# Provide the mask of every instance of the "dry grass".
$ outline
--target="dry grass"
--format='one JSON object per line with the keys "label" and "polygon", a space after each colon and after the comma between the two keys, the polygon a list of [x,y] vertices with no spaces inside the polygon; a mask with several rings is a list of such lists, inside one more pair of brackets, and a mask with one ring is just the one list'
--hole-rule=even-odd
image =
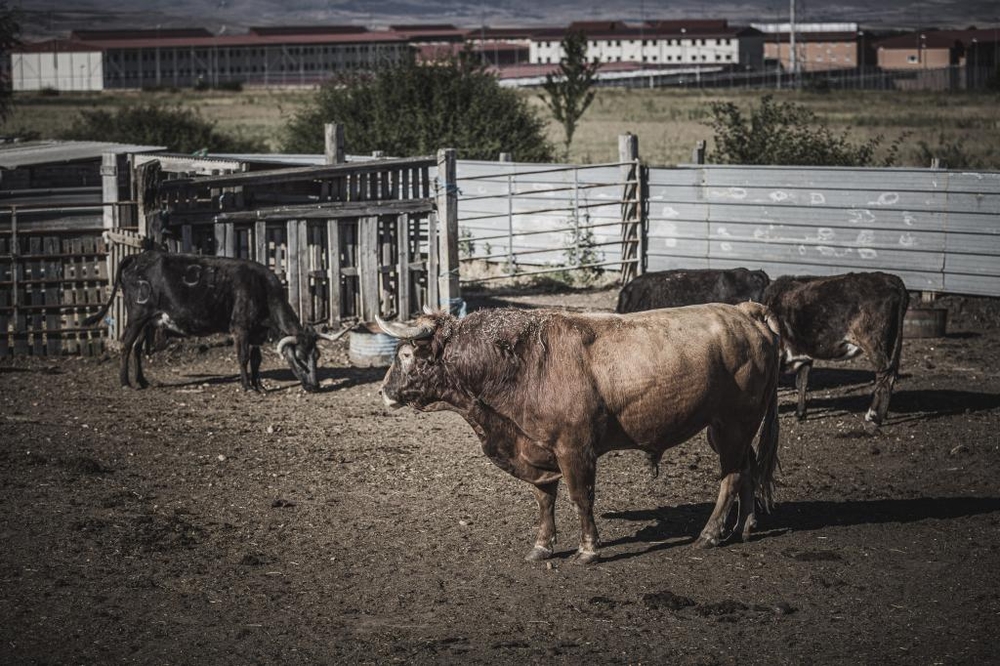
{"label": "dry grass", "polygon": [[[952,154],[972,160],[984,168],[1000,169],[1000,116],[997,112],[998,97],[994,94],[952,94],[913,92],[856,91],[819,93],[779,91],[776,97],[806,105],[838,131],[849,128],[858,141],[881,134],[889,141],[908,131],[899,159],[900,165],[927,166],[920,144],[951,146]],[[711,101],[732,101],[746,110],[758,103],[762,91],[713,91],[601,89],[581,122],[568,157],[572,163],[592,163],[617,161],[617,136],[629,131],[639,136],[641,154],[650,165],[667,165],[689,161],[696,140],[703,139],[711,144],[712,130],[703,123],[709,118]],[[8,135],[31,130],[46,138],[58,136],[80,109],[155,102],[193,107],[205,118],[215,121],[220,130],[248,137],[262,137],[273,151],[280,151],[282,129],[291,116],[313,96],[312,90],[249,90],[242,92],[115,93],[111,94],[16,95],[14,112],[1,132]],[[562,144],[562,127],[550,122],[549,137],[557,146]],[[523,92],[531,105],[546,113],[536,91]]]}

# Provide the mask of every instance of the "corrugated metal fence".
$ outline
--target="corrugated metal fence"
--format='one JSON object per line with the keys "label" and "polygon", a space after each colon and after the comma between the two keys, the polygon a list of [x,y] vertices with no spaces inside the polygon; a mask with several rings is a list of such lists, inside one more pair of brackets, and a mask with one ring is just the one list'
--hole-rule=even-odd
{"label": "corrugated metal fence", "polygon": [[683,267],[740,267],[762,268],[773,276],[785,274],[830,274],[863,270],[883,270],[900,275],[910,289],[994,296],[1000,296],[1000,173],[921,169],[712,166],[650,169],[649,194],[648,267],[652,271]]}
{"label": "corrugated metal fence", "polygon": [[[785,274],[827,275],[852,271],[881,270],[899,274],[910,289],[1000,297],[1000,173],[929,169],[692,165],[673,168],[649,168],[643,210],[648,211],[647,269],[759,267],[774,277]],[[566,264],[581,236],[571,231],[581,221],[594,229],[588,240],[604,265],[622,260],[619,246],[622,196],[621,165],[598,165],[578,171],[555,172],[549,165],[459,162],[459,224],[464,258],[483,258],[502,263],[506,252],[520,255],[522,266],[528,262]]]}

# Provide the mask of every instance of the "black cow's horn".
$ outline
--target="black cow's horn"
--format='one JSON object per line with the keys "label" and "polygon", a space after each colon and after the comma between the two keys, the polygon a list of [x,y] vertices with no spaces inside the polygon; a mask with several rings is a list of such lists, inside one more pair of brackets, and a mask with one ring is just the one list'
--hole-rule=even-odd
{"label": "black cow's horn", "polygon": [[333,342],[338,340],[344,335],[351,330],[352,327],[346,327],[337,333],[333,335],[325,333],[319,332],[317,333],[317,337],[328,341]]}
{"label": "black cow's horn", "polygon": [[276,349],[277,353],[280,355],[282,354],[285,347],[290,344],[294,345],[298,342],[295,336],[284,336],[278,343]]}
{"label": "black cow's horn", "polygon": [[423,326],[410,326],[396,322],[385,322],[376,314],[375,319],[377,324],[381,330],[392,337],[409,340],[421,339],[429,337],[433,334],[433,327]]}

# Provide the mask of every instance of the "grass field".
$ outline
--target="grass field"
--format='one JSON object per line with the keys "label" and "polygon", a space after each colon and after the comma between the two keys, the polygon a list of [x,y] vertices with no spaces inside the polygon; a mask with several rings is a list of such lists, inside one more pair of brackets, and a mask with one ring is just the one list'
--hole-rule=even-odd
{"label": "grass field", "polygon": [[[857,142],[879,134],[886,137],[885,144],[907,132],[897,164],[911,166],[927,166],[929,152],[944,159],[947,166],[1000,169],[1000,98],[995,94],[859,91],[820,93],[777,91],[776,99],[798,102],[815,112],[836,131],[848,129]],[[602,88],[581,122],[568,158],[573,164],[617,161],[617,136],[629,131],[639,136],[641,156],[651,165],[668,165],[689,161],[696,140],[705,139],[712,150],[712,131],[707,125],[712,101],[731,101],[747,110],[759,102],[762,91],[732,91],[640,90]],[[282,128],[295,112],[311,99],[313,91],[297,90],[249,90],[242,92],[139,92],[58,95],[16,94],[14,111],[0,133],[8,136],[30,131],[47,138],[56,138],[82,109],[155,102],[193,107],[220,130],[237,136],[263,138],[271,150],[280,151]],[[524,91],[526,98],[545,118],[549,115],[535,92]],[[562,128],[550,121],[549,138],[561,146]]]}

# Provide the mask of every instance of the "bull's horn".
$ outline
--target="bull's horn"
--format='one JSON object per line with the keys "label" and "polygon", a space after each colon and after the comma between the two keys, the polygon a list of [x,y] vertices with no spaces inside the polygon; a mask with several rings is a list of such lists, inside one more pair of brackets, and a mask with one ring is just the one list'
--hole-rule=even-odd
{"label": "bull's horn", "polygon": [[285,347],[290,344],[294,345],[298,342],[295,336],[286,336],[281,339],[278,343],[276,347],[276,351],[280,356],[282,354]]}
{"label": "bull's horn", "polygon": [[424,314],[430,315],[434,315],[436,313],[435,310],[428,305],[425,304],[422,309]]}
{"label": "bull's horn", "polygon": [[333,342],[338,340],[344,335],[351,330],[352,327],[346,327],[337,333],[333,335],[325,333],[319,332],[317,333],[317,337],[327,341]]}
{"label": "bull's horn", "polygon": [[433,327],[423,326],[410,326],[397,322],[385,322],[376,314],[375,319],[377,324],[381,330],[392,337],[409,340],[421,339],[429,337],[433,334]]}

